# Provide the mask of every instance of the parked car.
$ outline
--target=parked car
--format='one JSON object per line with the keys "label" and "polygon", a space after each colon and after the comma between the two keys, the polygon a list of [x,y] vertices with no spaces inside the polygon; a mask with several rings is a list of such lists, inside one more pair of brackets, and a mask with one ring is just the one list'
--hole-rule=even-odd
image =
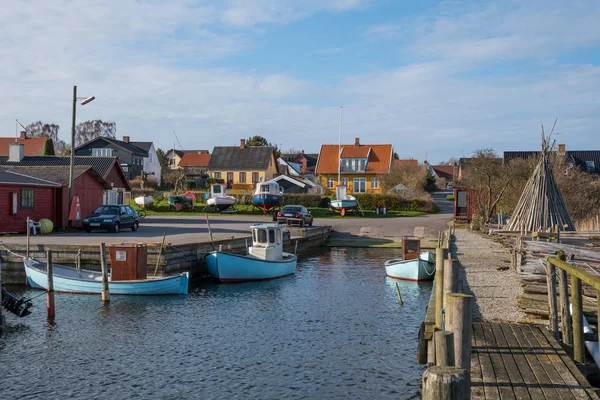
{"label": "parked car", "polygon": [[90,232],[95,229],[111,231],[117,233],[122,229],[129,228],[133,231],[137,231],[139,224],[139,217],[136,211],[131,206],[125,205],[104,205],[99,207],[89,216],[83,219],[83,226],[86,232]]}
{"label": "parked car", "polygon": [[297,205],[287,205],[282,208],[277,214],[277,222],[281,224],[287,223],[289,225],[293,224],[297,224],[301,227],[305,225],[312,226],[313,222],[313,217],[310,213],[305,207]]}

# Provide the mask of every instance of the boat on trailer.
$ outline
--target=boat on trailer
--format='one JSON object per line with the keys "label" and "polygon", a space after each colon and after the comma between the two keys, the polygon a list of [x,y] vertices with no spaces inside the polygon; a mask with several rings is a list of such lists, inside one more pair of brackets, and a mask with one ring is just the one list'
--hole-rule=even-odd
{"label": "boat on trailer", "polygon": [[251,226],[252,236],[252,244],[247,255],[240,255],[216,251],[209,253],[205,258],[209,272],[214,278],[221,282],[235,282],[258,281],[273,279],[293,274],[296,270],[297,256],[290,253],[283,252],[283,227],[278,224],[258,224]]}
{"label": "boat on trailer", "polygon": [[234,205],[237,199],[233,196],[226,195],[226,185],[217,183],[210,186],[210,191],[211,197],[206,201],[207,207],[212,209],[217,212],[221,212],[226,210],[230,208],[235,208]]}
{"label": "boat on trailer", "polygon": [[359,209],[359,205],[358,201],[354,196],[347,194],[347,185],[338,185],[336,188],[336,196],[330,203],[330,207],[334,210],[341,213],[343,217],[347,212],[357,210]]}
{"label": "boat on trailer", "polygon": [[268,181],[270,182],[265,182],[257,183],[255,191],[252,197],[252,204],[256,207],[263,209],[263,213],[266,214],[270,210],[277,207],[280,207],[283,201],[283,190],[277,182]]}
{"label": "boat on trailer", "polygon": [[436,268],[434,256],[430,251],[420,251],[420,239],[416,237],[402,237],[402,258],[392,259],[385,262],[386,275],[391,278],[414,281],[433,280]]}

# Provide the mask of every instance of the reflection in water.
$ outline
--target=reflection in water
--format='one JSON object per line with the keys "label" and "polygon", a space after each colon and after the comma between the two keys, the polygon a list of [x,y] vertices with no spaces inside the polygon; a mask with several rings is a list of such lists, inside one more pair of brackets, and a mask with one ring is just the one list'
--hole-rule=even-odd
{"label": "reflection in water", "polygon": [[[431,290],[431,283],[398,282],[405,304],[399,306],[394,279],[386,278],[382,262],[397,255],[397,250],[337,249],[315,254],[299,263],[296,275],[262,283],[219,284],[206,280],[192,287],[189,296],[137,297],[112,296],[110,304],[102,305],[99,296],[56,294],[57,313],[55,326],[47,325],[43,296],[36,300],[32,316],[20,320],[7,316],[8,328],[0,337],[0,398],[90,398],[94,397],[121,398],[127,397],[152,398],[309,398],[407,398],[418,392],[422,370],[415,362],[416,336]],[[23,295],[32,296],[39,293],[20,290]]]}

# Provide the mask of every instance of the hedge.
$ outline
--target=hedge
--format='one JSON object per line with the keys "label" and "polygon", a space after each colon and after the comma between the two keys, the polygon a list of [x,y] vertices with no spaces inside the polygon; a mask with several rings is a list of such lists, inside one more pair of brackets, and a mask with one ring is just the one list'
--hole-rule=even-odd
{"label": "hedge", "polygon": [[388,194],[357,194],[356,197],[363,209],[370,210],[375,210],[378,202],[383,206],[384,204],[388,210],[397,211],[410,211],[431,212],[435,212],[436,208],[433,202],[428,200],[407,200],[398,195]]}

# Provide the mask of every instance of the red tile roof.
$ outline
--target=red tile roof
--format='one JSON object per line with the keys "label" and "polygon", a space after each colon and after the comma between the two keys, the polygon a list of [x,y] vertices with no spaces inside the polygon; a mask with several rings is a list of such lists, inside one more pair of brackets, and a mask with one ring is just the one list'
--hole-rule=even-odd
{"label": "red tile roof", "polygon": [[16,143],[24,145],[24,155],[27,156],[43,155],[43,151],[45,147],[46,143],[48,139],[44,137],[32,138],[21,139],[17,139],[9,137],[0,137],[0,156],[9,156],[9,145]]}
{"label": "red tile roof", "polygon": [[[342,144],[342,158],[364,158],[368,157],[367,169],[366,174],[377,174],[388,173],[390,169],[393,150],[392,144]],[[321,145],[321,148],[316,169],[316,174],[337,173],[339,160],[339,145],[335,144]]]}
{"label": "red tile roof", "polygon": [[393,161],[395,166],[408,165],[413,165],[418,166],[418,160],[414,159],[402,159],[400,160],[395,160]]}
{"label": "red tile roof", "polygon": [[434,166],[430,166],[435,172],[438,177],[446,179],[453,179],[454,177],[454,166],[450,165],[438,165]]}
{"label": "red tile roof", "polygon": [[184,153],[182,158],[179,164],[180,167],[207,167],[211,157],[211,155],[209,154],[185,153]]}

